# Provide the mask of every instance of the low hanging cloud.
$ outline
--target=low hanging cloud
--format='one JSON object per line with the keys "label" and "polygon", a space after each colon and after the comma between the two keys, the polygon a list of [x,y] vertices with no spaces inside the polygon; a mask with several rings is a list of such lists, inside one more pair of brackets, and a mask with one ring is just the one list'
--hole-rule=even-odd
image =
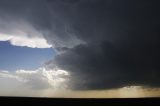
{"label": "low hanging cloud", "polygon": [[[35,37],[42,37],[59,52],[54,59],[46,63],[51,70],[55,65],[61,69],[66,70],[70,73],[69,87],[76,90],[97,89],[105,89],[120,88],[126,86],[145,86],[153,88],[160,87],[160,69],[159,65],[160,55],[159,45],[160,47],[159,36],[160,33],[159,28],[160,23],[159,4],[159,0],[33,0],[24,1],[22,0],[17,0],[10,2],[7,0],[1,0],[0,5],[0,13],[12,18],[7,18],[4,20],[10,20],[11,22],[18,18],[30,25],[40,34],[34,34],[26,35],[30,38]],[[12,31],[12,27],[6,26],[7,31]],[[15,22],[19,24],[19,21]],[[2,29],[5,27],[0,27]]]}

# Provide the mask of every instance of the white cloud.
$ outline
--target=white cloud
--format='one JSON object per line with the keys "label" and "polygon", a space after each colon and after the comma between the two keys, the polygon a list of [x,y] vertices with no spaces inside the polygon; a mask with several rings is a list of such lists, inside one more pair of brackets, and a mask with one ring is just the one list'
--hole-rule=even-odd
{"label": "white cloud", "polygon": [[27,22],[23,20],[17,20],[19,21],[15,20],[14,21],[12,20],[8,20],[0,18],[0,41],[9,41],[12,45],[17,46],[24,46],[32,48],[49,48],[53,46],[50,44],[48,44],[47,40],[44,38],[42,32],[41,32],[36,29],[30,24]]}
{"label": "white cloud", "polygon": [[[9,86],[9,85],[12,85],[12,86],[10,86],[11,87],[13,86],[11,83],[10,80],[11,79],[15,80],[16,83],[19,83],[19,85],[22,85],[29,89],[30,89],[34,90],[32,89],[38,90],[47,89],[51,88],[56,90],[57,89],[67,89],[67,84],[69,73],[67,71],[61,70],[46,70],[46,68],[40,68],[36,70],[18,70],[14,72],[2,71],[0,71],[0,77],[1,81],[5,79],[5,82],[7,82],[5,85],[7,89]],[[0,82],[0,84],[2,83],[4,82]],[[14,85],[15,86],[17,86],[18,85]],[[1,87],[0,90],[1,92]],[[19,87],[18,89],[20,89]]]}
{"label": "white cloud", "polygon": [[7,72],[9,71],[1,71],[0,74],[1,79],[2,77],[5,78],[11,78],[18,79],[18,76],[12,75],[14,74]]}
{"label": "white cloud", "polygon": [[32,48],[48,48],[52,47],[52,45],[48,44],[46,40],[46,38],[45,40],[42,36],[41,38],[39,37],[34,37],[30,38],[27,36],[17,36],[6,34],[4,34],[0,33],[0,41],[9,41],[12,45],[17,46],[24,46]]}

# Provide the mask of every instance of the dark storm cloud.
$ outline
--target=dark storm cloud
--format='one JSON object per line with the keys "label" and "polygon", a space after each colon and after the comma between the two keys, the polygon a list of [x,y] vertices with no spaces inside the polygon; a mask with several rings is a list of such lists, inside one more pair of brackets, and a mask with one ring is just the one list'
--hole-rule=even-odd
{"label": "dark storm cloud", "polygon": [[[68,31],[78,38],[85,42],[85,44],[78,45],[73,48],[67,49],[61,54],[57,55],[55,59],[52,63],[57,65],[61,68],[70,71],[72,75],[70,83],[71,83],[70,87],[73,89],[104,89],[117,88],[125,86],[137,85],[153,87],[159,87],[160,77],[159,79],[160,73],[159,60],[160,58],[159,53],[160,55],[159,46],[160,46],[159,39],[159,31],[160,17],[159,10],[158,1],[136,0],[79,0],[79,2],[75,3],[66,4],[66,2],[59,2],[59,6],[57,2],[51,2],[52,8],[54,11],[55,5],[57,6],[57,14],[60,18],[64,24],[68,24]],[[65,29],[60,29],[63,31]],[[59,7],[64,7],[62,8],[58,8]]]}
{"label": "dark storm cloud", "polygon": [[[130,85],[138,85],[154,87],[160,87],[160,68],[159,64],[160,56],[159,57],[160,51],[159,50],[160,46],[159,37],[160,33],[159,29],[160,21],[159,4],[159,0],[38,0],[31,0],[25,1],[15,0],[13,4],[6,0],[0,0],[4,3],[0,3],[3,7],[0,6],[0,11],[5,14],[22,18],[35,27],[39,31],[43,34],[47,41],[53,44],[58,51],[63,51],[55,57],[55,59],[48,63],[56,65],[62,69],[69,71],[71,73],[70,88],[73,89],[104,89],[117,88]],[[18,8],[16,9],[12,8],[12,6]]]}

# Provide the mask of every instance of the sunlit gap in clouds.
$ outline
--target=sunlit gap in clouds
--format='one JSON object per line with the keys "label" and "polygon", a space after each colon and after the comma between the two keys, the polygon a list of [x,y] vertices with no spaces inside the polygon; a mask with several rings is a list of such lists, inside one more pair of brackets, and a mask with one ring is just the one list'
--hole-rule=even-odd
{"label": "sunlit gap in clouds", "polygon": [[119,89],[119,93],[120,97],[126,98],[127,96],[127,98],[132,97],[130,98],[137,97],[142,97],[146,94],[143,92],[147,89],[145,89],[141,86],[126,86],[124,87],[123,87]]}
{"label": "sunlit gap in clouds", "polygon": [[65,71],[67,70],[56,69],[52,70],[53,69],[47,70],[45,68],[41,68],[43,75],[46,76],[47,79],[49,84],[54,88],[56,89],[59,88],[57,89],[61,88],[64,89],[62,88],[67,88],[67,81],[69,80],[68,77],[70,75],[69,72]]}

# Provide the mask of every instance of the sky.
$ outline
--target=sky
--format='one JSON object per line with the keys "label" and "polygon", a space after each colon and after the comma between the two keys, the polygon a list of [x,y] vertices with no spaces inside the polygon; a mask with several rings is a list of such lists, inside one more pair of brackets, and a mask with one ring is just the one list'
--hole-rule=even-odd
{"label": "sky", "polygon": [[1,70],[6,70],[15,71],[19,69],[35,69],[43,65],[45,62],[46,61],[52,58],[54,58],[55,53],[53,49],[49,48],[41,49],[37,48],[21,47],[17,46],[13,46],[7,41],[1,41],[0,44],[0,49],[1,53],[0,58],[1,62],[0,66]]}
{"label": "sky", "polygon": [[114,98],[121,97],[160,97],[160,67],[159,63],[160,57],[160,48],[159,36],[160,32],[159,27],[160,23],[159,0],[11,0],[0,0],[0,85],[4,85],[0,89],[0,95],[19,96],[29,96],[62,97],[96,97],[106,98],[110,97]]}

